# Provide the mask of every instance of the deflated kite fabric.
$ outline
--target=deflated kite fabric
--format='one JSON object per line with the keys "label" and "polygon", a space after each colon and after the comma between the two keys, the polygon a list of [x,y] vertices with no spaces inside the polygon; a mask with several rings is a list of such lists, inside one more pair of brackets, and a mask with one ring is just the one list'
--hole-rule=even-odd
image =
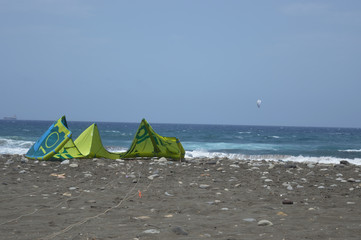
{"label": "deflated kite fabric", "polygon": [[144,118],[137,131],[130,148],[127,152],[117,153],[113,153],[106,150],[103,145],[101,139],[97,125],[95,123],[88,127],[74,142],[71,137],[73,133],[68,129],[65,117],[64,115],[50,127],[29,150],[25,156],[31,159],[45,160],[54,159],[90,158],[106,158],[110,159],[144,157],[163,157],[177,159],[184,159],[185,152],[182,145],[178,139],[174,137],[164,137],[157,134],[147,122]]}
{"label": "deflated kite fabric", "polygon": [[185,151],[182,145],[178,139],[174,137],[164,137],[157,134],[148,123],[145,119],[143,119],[137,131],[130,148],[127,152],[120,154],[121,158],[149,157],[163,157],[175,159],[184,159]]}
{"label": "deflated kite fabric", "polygon": [[49,159],[56,153],[71,139],[72,133],[68,128],[65,116],[63,116],[53,124],[49,128],[37,141],[28,151],[25,156],[32,159],[45,160]]}

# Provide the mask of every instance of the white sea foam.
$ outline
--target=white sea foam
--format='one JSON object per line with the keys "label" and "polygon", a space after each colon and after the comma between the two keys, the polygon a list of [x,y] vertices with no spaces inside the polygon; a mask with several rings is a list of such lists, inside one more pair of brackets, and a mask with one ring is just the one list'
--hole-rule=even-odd
{"label": "white sea foam", "polygon": [[186,158],[190,159],[193,158],[221,158],[235,160],[267,160],[271,161],[282,160],[290,156],[284,155],[252,155],[233,153],[214,152],[210,152],[203,150],[197,150],[193,151],[186,151],[185,159]]}
{"label": "white sea foam", "polygon": [[256,155],[236,154],[230,153],[214,152],[210,152],[202,150],[196,150],[194,151],[187,151],[185,157],[186,159],[199,158],[221,158],[235,160],[252,160],[259,161],[263,160],[268,161],[276,161],[308,163],[332,164],[339,164],[342,159],[356,165],[361,165],[361,158],[348,159],[332,157],[322,156],[324,157],[310,157],[304,156],[274,155]]}
{"label": "white sea foam", "polygon": [[103,132],[112,133],[120,133],[120,131],[114,130],[106,130]]}
{"label": "white sea foam", "polygon": [[361,149],[347,149],[345,150],[339,150],[339,152],[361,152]]}
{"label": "white sea foam", "polygon": [[16,140],[5,138],[0,138],[0,154],[25,154],[28,150],[34,143],[35,142],[30,141]]}
{"label": "white sea foam", "polygon": [[121,152],[125,152],[129,149],[128,148],[113,146],[107,146],[105,147],[109,152],[113,152],[117,153]]}
{"label": "white sea foam", "polygon": [[288,158],[284,159],[284,161],[301,162],[319,163],[324,164],[339,164],[341,160],[342,161],[344,160],[356,165],[361,165],[361,158],[347,159],[343,158],[331,157],[326,156],[318,157],[314,157],[296,156],[289,156]]}
{"label": "white sea foam", "polygon": [[209,142],[208,143],[198,142],[181,142],[184,147],[184,148],[192,151],[197,150],[231,150],[235,149],[240,150],[277,150],[278,146],[276,144],[262,143],[233,143],[217,142],[213,143]]}

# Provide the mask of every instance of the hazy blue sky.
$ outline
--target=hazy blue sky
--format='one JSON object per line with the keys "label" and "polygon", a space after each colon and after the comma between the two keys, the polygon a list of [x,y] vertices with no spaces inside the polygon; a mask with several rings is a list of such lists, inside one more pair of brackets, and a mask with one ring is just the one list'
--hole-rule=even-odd
{"label": "hazy blue sky", "polygon": [[[175,1],[167,0],[161,1],[29,0],[0,0],[0,117],[16,114],[19,119],[55,120],[65,113],[68,120],[138,122],[144,117],[151,123],[208,123],[223,124],[361,127],[361,1],[267,1],[213,1],[209,0]],[[256,103],[257,99],[262,99],[262,106],[258,109]]]}

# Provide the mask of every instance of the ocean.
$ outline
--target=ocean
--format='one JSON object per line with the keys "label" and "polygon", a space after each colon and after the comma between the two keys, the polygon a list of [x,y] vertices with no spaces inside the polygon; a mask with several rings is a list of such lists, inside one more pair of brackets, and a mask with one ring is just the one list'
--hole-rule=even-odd
{"label": "ocean", "polygon": [[[159,135],[179,138],[186,152],[186,158],[220,158],[256,160],[264,160],[304,162],[333,163],[339,163],[342,159],[354,164],[361,165],[361,128],[336,128],[302,127],[262,126],[220,125],[186,124],[161,124],[149,122],[154,129]],[[0,154],[25,154],[32,145],[49,127],[54,121],[0,120]],[[97,122],[103,144],[108,150],[116,152],[125,151],[129,148],[140,122],[134,123]],[[68,126],[73,133],[73,140],[93,122],[75,122],[69,121]]]}

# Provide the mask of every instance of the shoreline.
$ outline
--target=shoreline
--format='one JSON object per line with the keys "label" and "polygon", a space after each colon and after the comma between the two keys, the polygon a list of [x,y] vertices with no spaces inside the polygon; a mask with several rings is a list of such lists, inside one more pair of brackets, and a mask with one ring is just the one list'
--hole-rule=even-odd
{"label": "shoreline", "polygon": [[74,159],[64,163],[57,161],[40,161],[28,160],[22,155],[0,155],[1,175],[1,216],[0,228],[4,239],[191,239],[359,239],[361,207],[361,167],[344,162],[340,164],[323,164],[290,162],[248,161],[216,159],[187,159],[183,162],[163,159],[141,160]]}

